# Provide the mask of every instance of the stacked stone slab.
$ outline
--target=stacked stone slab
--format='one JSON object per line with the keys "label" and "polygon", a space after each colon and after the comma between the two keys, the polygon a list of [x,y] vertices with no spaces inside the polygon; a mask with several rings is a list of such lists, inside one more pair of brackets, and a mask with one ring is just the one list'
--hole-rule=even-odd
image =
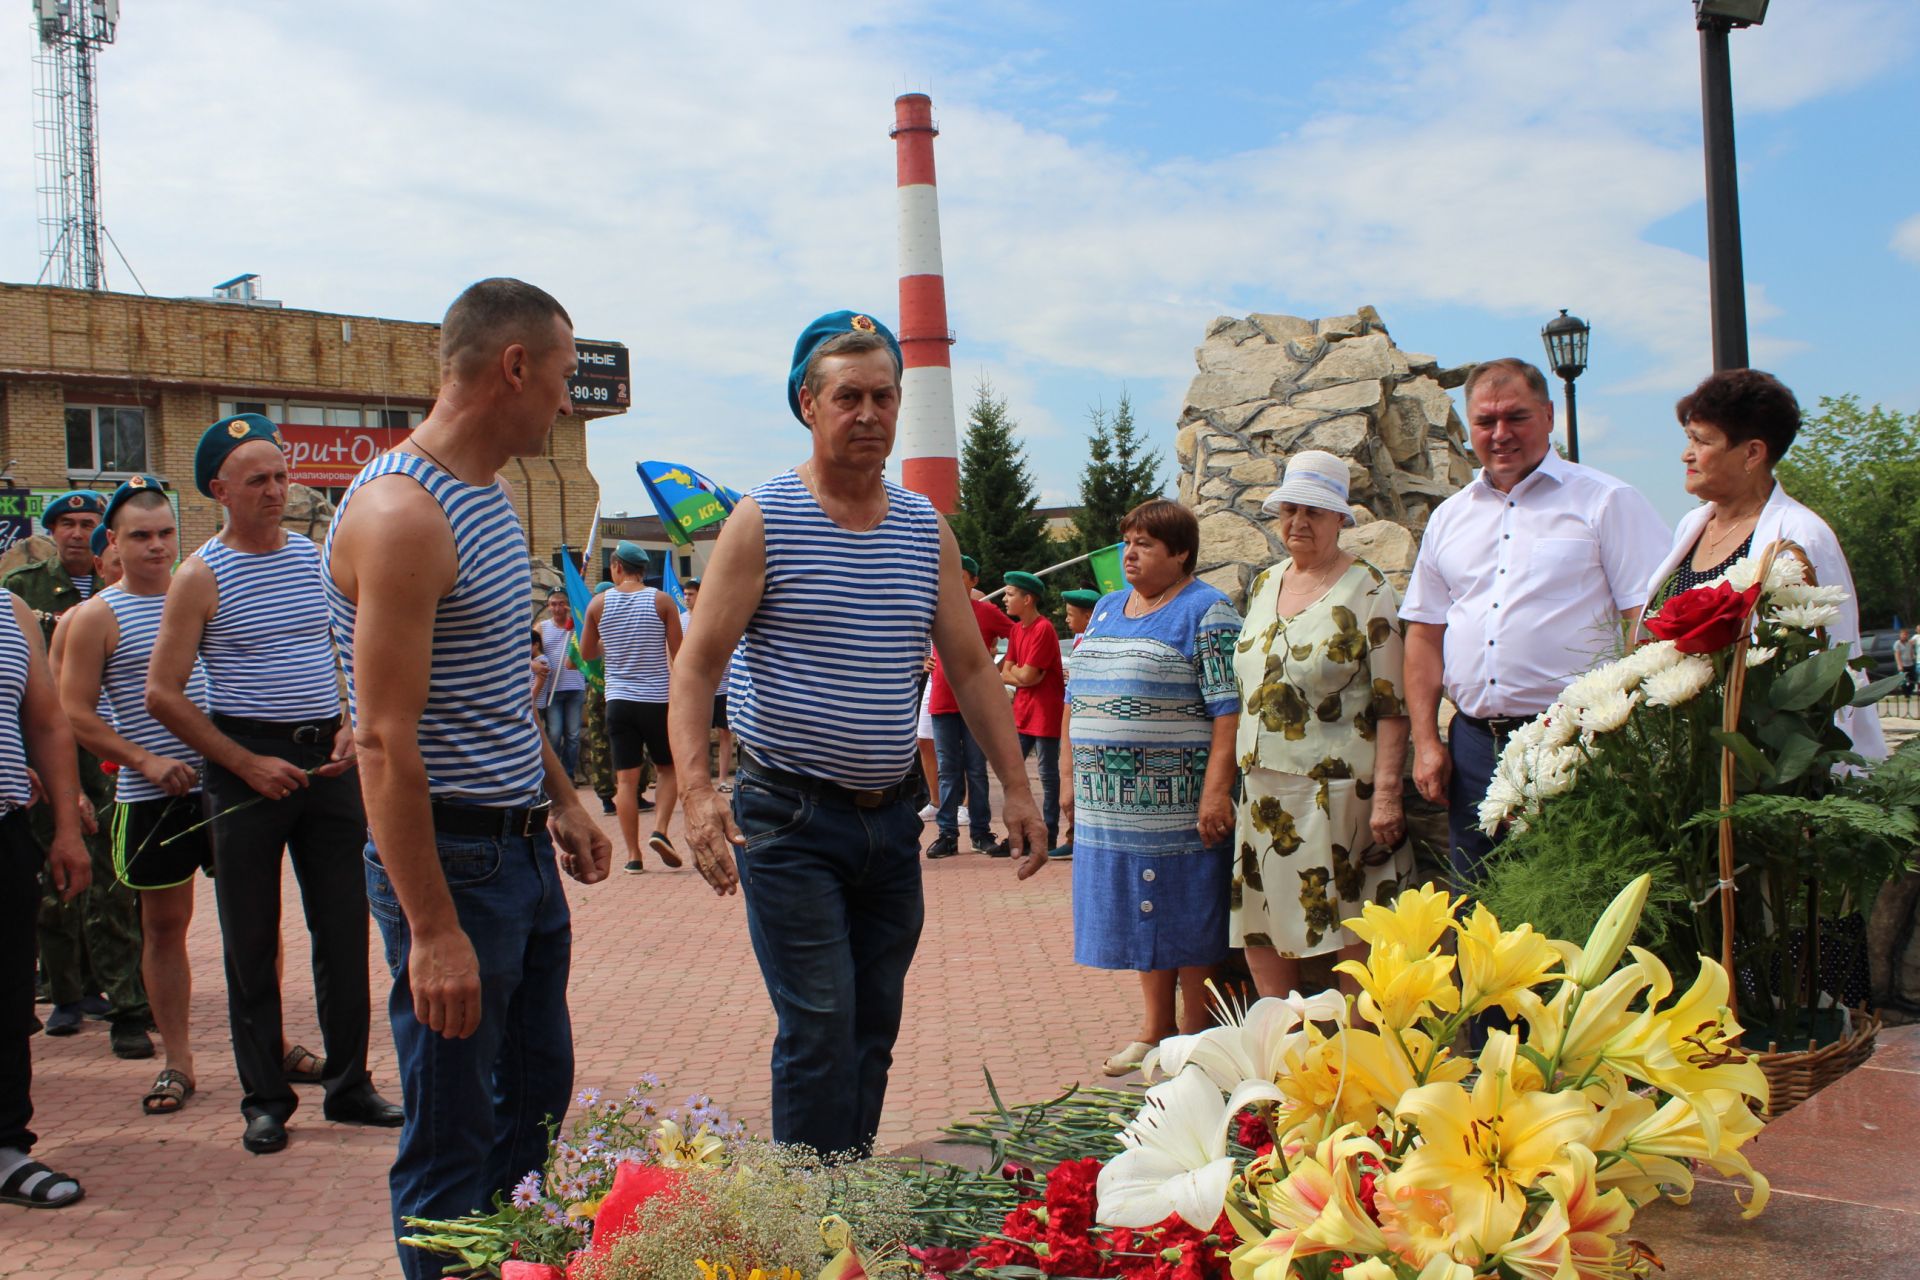
{"label": "stacked stone slab", "polygon": [[1383,569],[1403,591],[1430,511],[1471,478],[1473,465],[1463,425],[1447,392],[1463,383],[1469,367],[1441,368],[1434,357],[1400,351],[1372,306],[1355,313],[1316,320],[1269,314],[1217,318],[1195,354],[1199,371],[1189,389],[1178,428],[1179,496],[1201,519],[1200,576],[1243,605],[1250,578],[1285,552],[1271,519],[1261,514],[1261,504],[1278,485],[1287,458],[1303,449],[1322,449],[1348,460],[1354,525],[1342,534],[1342,545]]}

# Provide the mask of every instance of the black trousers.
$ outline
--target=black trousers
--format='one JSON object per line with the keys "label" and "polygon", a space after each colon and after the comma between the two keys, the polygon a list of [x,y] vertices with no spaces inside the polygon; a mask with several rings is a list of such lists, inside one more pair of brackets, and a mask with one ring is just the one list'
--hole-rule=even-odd
{"label": "black trousers", "polygon": [[[275,963],[281,920],[281,853],[287,849],[301,890],[326,1064],[322,1082],[330,1100],[368,1087],[369,995],[369,916],[362,859],[368,833],[355,771],[334,778],[315,777],[283,800],[264,799],[236,775],[208,761],[204,788],[210,815],[253,799],[245,808],[212,822],[216,900],[223,937],[231,1032],[246,1116],[269,1114],[285,1122],[299,1103],[284,1071],[282,1001]],[[284,759],[305,770],[325,762],[331,741],[310,745],[235,736],[248,751]]]}
{"label": "black trousers", "polygon": [[32,835],[25,811],[13,810],[0,819],[0,1147],[30,1152],[36,1138],[29,1127],[33,1111],[30,1094],[32,1073],[30,1040],[34,1021],[35,955],[35,920],[40,897],[39,874],[45,856]]}

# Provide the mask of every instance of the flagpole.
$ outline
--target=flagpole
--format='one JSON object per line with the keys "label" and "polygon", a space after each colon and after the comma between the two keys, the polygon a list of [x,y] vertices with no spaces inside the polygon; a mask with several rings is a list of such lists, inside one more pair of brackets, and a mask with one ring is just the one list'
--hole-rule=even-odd
{"label": "flagpole", "polygon": [[[1093,555],[1109,548],[1103,547],[1033,572],[1035,577],[1044,577],[1058,570],[1074,566],[1091,559]],[[1001,595],[1006,589],[1005,585],[981,598],[987,600],[992,600]]]}

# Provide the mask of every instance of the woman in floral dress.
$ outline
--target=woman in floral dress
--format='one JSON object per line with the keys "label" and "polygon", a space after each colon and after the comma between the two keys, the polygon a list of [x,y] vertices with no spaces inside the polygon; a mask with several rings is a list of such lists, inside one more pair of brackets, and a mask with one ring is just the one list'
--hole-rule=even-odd
{"label": "woman in floral dress", "polygon": [[1362,956],[1365,947],[1340,924],[1368,901],[1388,902],[1413,868],[1400,795],[1409,724],[1404,702],[1402,633],[1394,588],[1377,568],[1339,549],[1338,532],[1353,521],[1347,503],[1347,463],[1331,454],[1309,450],[1290,459],[1285,481],[1264,507],[1277,517],[1289,554],[1254,580],[1233,665],[1243,705],[1235,747],[1244,783],[1235,832],[1236,857],[1231,894],[1231,942],[1243,948],[1260,995],[1283,995],[1300,987],[1300,958],[1333,951]]}
{"label": "woman in floral dress", "polygon": [[1231,668],[1239,617],[1225,594],[1193,577],[1200,531],[1190,510],[1156,499],[1131,511],[1121,525],[1128,588],[1105,595],[1094,607],[1088,629],[1068,660],[1073,785],[1063,809],[1074,813],[1073,901],[1076,962],[1092,967],[1138,971],[1142,985],[1143,1021],[1135,1038],[1103,1065],[1109,1076],[1129,1073],[1166,1036],[1200,1031],[1208,1024],[1207,978],[1227,954],[1227,911],[1233,823],[1233,747],[1239,702]]}

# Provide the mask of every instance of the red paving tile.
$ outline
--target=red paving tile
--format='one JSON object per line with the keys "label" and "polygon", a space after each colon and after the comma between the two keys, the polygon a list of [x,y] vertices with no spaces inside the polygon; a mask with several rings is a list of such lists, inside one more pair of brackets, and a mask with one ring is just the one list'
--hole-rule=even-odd
{"label": "red paving tile", "polygon": [[[57,1213],[0,1208],[0,1275],[78,1280],[397,1275],[388,1229],[386,1180],[395,1131],[342,1127],[320,1119],[318,1087],[304,1088],[286,1152],[257,1158],[240,1149],[239,1093],[225,1028],[224,991],[211,887],[202,882],[192,936],[200,1091],[178,1117],[147,1118],[137,1104],[159,1064],[113,1059],[103,1023],[65,1040],[34,1037],[37,1155],[84,1181],[87,1200]],[[1070,867],[1056,864],[1018,883],[1008,862],[964,854],[926,867],[927,924],[914,970],[880,1140],[888,1148],[934,1136],[943,1124],[986,1102],[983,1062],[1007,1099],[1051,1097],[1063,1083],[1099,1078],[1096,1065],[1134,1032],[1136,986],[1131,976],[1085,970],[1071,964]],[[570,888],[576,935],[571,993],[580,1084],[624,1087],[649,1070],[661,1074],[667,1099],[707,1091],[760,1132],[767,1129],[772,1015],[750,949],[738,898],[718,899],[692,871],[667,872],[654,865],[647,875]],[[319,1049],[297,898],[287,877],[287,1033]],[[385,976],[376,933],[371,946],[375,985],[372,1072],[393,1097],[395,1064],[384,1016]]]}

